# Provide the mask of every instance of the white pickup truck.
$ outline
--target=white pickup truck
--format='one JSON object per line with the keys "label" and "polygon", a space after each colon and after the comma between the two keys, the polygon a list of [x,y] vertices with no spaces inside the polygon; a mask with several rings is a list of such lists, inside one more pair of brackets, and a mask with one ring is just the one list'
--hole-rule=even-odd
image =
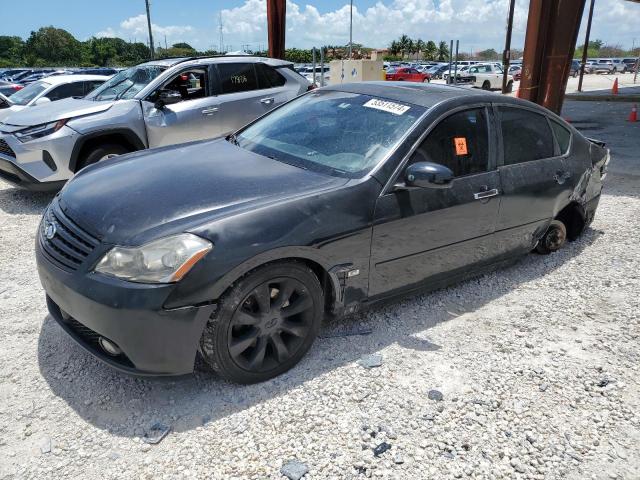
{"label": "white pickup truck", "polygon": [[[484,90],[501,89],[502,87],[503,71],[500,65],[489,63],[484,64],[479,64],[471,66],[466,72],[464,72],[463,78],[469,82],[472,86],[484,89]],[[512,75],[507,75],[507,92],[511,92],[513,88],[513,84],[514,80]]]}

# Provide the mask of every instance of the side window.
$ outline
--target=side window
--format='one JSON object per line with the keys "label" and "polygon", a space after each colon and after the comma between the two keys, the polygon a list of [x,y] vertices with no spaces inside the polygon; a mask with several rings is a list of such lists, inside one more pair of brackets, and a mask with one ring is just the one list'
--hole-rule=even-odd
{"label": "side window", "polygon": [[84,97],[84,89],[83,82],[75,82],[73,83],[61,85],[55,88],[47,94],[45,96],[51,100],[51,101],[55,101],[71,97]]}
{"label": "side window", "polygon": [[411,163],[422,161],[437,163],[448,167],[458,177],[485,172],[489,169],[488,129],[485,108],[478,108],[463,111],[452,115],[441,121],[422,143],[411,158]]}
{"label": "side window", "polygon": [[84,82],[84,94],[85,96],[98,87],[104,83],[101,79],[97,81],[90,81]]}
{"label": "side window", "polygon": [[259,88],[253,63],[221,63],[217,65],[219,73],[221,85],[221,90],[223,94],[234,93],[255,90]]}
{"label": "side window", "polygon": [[571,136],[571,132],[566,128],[555,121],[551,120],[551,125],[560,149],[561,156],[562,155],[566,154],[569,148],[570,144]]}
{"label": "side window", "polygon": [[542,115],[519,108],[507,107],[500,107],[501,125],[504,150],[504,165],[509,165],[553,157],[554,153],[554,144],[551,130],[546,118]]}
{"label": "side window", "polygon": [[[207,97],[207,82],[208,80],[207,69],[203,67],[183,71],[178,74],[165,83],[161,90],[179,92],[183,101]],[[155,94],[150,99],[153,101]]]}
{"label": "side window", "polygon": [[280,87],[285,85],[286,81],[284,77],[275,69],[269,66],[262,63],[258,63],[255,65],[258,82],[259,89],[271,88],[275,88]]}

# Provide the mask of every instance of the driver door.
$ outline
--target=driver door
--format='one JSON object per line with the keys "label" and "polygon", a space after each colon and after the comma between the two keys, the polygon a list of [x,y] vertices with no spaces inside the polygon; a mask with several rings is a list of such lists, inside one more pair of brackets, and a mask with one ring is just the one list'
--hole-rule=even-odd
{"label": "driver door", "polygon": [[[418,285],[426,279],[437,281],[491,261],[497,254],[493,236],[497,220],[501,196],[500,178],[496,168],[496,152],[493,132],[489,125],[489,111],[483,106],[453,113],[440,122],[421,144],[401,171],[395,187],[387,188],[377,203],[374,215],[369,295],[374,296]],[[412,163],[425,161],[447,166],[455,175],[448,188],[403,187],[404,170]]]}
{"label": "driver door", "polygon": [[[185,69],[169,80],[157,91],[142,102],[143,114],[150,148],[218,137],[223,131],[220,113],[220,102],[218,97],[214,95],[215,91],[208,66],[200,66]],[[179,92],[183,100],[158,109],[155,103],[160,90]]]}

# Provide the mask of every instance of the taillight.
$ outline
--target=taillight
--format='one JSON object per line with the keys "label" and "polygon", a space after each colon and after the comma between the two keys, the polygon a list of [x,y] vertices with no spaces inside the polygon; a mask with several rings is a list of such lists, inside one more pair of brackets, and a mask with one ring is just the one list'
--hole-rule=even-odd
{"label": "taillight", "polygon": [[16,91],[18,91],[24,88],[24,86],[22,85],[15,85],[11,87]]}

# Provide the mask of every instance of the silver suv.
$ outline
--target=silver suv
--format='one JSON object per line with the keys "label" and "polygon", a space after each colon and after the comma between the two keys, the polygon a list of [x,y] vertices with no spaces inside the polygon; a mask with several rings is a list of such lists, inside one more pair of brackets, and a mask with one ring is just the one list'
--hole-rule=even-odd
{"label": "silver suv", "polygon": [[242,56],[169,59],[148,62],[120,72],[83,99],[71,98],[13,113],[0,124],[0,177],[18,186],[32,190],[54,190],[59,188],[81,168],[107,158],[138,150],[222,136],[231,133],[277,106],[308,90],[311,84],[293,70],[292,63],[266,58]]}

